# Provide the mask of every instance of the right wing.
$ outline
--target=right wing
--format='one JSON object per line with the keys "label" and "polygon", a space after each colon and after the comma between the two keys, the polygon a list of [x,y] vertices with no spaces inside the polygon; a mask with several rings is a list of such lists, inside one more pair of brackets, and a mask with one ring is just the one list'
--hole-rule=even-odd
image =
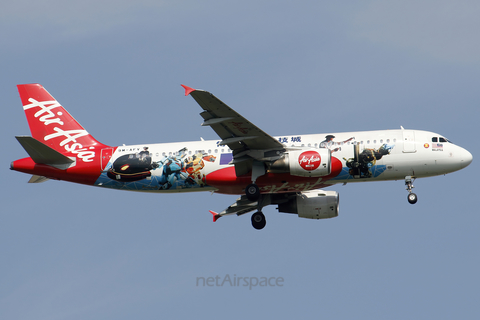
{"label": "right wing", "polygon": [[284,147],[279,141],[266,133],[232,109],[212,94],[202,90],[196,90],[183,85],[186,91],[186,95],[191,95],[204,111],[200,115],[204,118],[203,126],[210,126],[222,140],[219,144],[226,145],[232,150],[233,156],[232,162],[235,166],[237,176],[248,173],[252,170],[253,160],[261,162],[274,161],[278,159],[283,155]]}

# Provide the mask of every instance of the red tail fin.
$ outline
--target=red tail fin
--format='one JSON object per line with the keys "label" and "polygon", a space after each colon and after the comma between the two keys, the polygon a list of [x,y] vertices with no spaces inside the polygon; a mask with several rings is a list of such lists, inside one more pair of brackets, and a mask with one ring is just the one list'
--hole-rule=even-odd
{"label": "red tail fin", "polygon": [[22,85],[17,85],[32,136],[46,145],[63,154],[77,157],[85,162],[91,162],[95,156],[95,149],[106,147],[93,138],[47,91],[39,84],[24,84]]}

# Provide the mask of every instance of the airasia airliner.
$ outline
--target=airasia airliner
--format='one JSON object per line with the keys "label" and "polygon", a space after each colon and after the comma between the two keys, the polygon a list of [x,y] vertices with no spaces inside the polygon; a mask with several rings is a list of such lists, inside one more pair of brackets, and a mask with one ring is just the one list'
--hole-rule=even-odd
{"label": "airasia airliner", "polygon": [[337,217],[339,210],[339,196],[337,192],[320,190],[332,185],[341,183],[395,180],[404,180],[408,194],[408,203],[417,203],[417,196],[412,191],[414,179],[446,174],[467,167],[473,158],[470,152],[452,143],[442,135],[426,131],[405,129],[373,131],[333,133],[272,137],[250,122],[210,93],[184,86],[185,95],[191,95],[203,110],[200,114],[204,120],[201,126],[209,126],[219,135],[219,140],[121,146],[111,147],[98,142],[39,84],[17,85],[32,135],[16,137],[30,157],[11,162],[11,169],[33,175],[29,182],[36,183],[54,179],[114,189],[160,193],[204,191],[241,195],[235,203],[219,213],[212,211],[214,221],[225,215],[235,214],[240,215],[254,211],[251,220],[254,228],[261,229],[267,224],[261,209],[268,205],[278,205],[278,212],[292,213],[304,218],[319,219]]}

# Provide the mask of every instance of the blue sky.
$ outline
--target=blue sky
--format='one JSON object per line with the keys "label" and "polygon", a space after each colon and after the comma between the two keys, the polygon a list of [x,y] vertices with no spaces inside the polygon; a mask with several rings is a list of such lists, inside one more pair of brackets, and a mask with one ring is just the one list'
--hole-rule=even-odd
{"label": "blue sky", "polygon": [[[24,0],[2,4],[0,12],[0,80],[4,115],[0,118],[1,140],[5,156],[1,158],[2,204],[0,228],[0,319],[89,319],[230,318],[263,317],[283,319],[314,316],[333,319],[478,319],[480,278],[478,194],[476,160],[461,172],[415,181],[419,202],[409,206],[403,181],[356,184],[332,187],[341,194],[340,215],[334,219],[315,221],[277,213],[273,206],[266,208],[267,227],[259,233],[251,227],[249,216],[223,218],[213,224],[208,210],[221,210],[234,202],[237,197],[205,193],[157,195],[108,190],[54,181],[27,185],[28,176],[8,170],[11,161],[27,156],[13,136],[30,134],[15,84],[39,82],[98,140],[111,145],[217,139],[213,130],[201,126],[200,107],[189,97],[185,97],[181,84],[209,91],[271,135],[283,135],[400,128],[420,129],[438,132],[477,156],[480,57],[480,6],[477,1],[343,1],[151,1],[87,1],[71,3],[57,0],[36,1]],[[283,277],[283,287],[197,287],[196,277]]]}

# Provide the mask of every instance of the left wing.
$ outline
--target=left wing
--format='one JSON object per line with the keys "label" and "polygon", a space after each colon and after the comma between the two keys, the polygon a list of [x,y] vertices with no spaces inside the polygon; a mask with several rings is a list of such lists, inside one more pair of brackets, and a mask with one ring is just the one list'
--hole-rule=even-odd
{"label": "left wing", "polygon": [[229,215],[234,214],[240,215],[256,210],[258,207],[258,202],[248,200],[246,196],[241,196],[243,197],[238,198],[235,203],[231,205],[226,209],[219,213],[213,212],[215,211],[210,211],[214,217],[214,222],[219,218],[225,215]]}
{"label": "left wing", "polygon": [[274,161],[281,158],[285,150],[283,145],[276,139],[266,133],[232,109],[225,104],[211,93],[201,90],[196,90],[183,85],[185,89],[185,95],[191,95],[204,111],[200,114],[204,120],[201,126],[210,126],[218,135],[223,140],[218,144],[226,145],[232,150],[233,156],[232,162],[235,166],[237,176],[251,172],[254,160],[261,162]]}
{"label": "left wing", "polygon": [[[209,212],[213,215],[213,221],[215,222],[219,218],[225,215],[230,215],[235,214],[239,216],[252,211],[256,211],[261,212],[262,208],[269,205],[280,205],[285,204],[291,201],[298,195],[292,192],[293,193],[273,194],[267,194],[260,198],[256,201],[249,200],[247,196],[243,195],[237,199],[235,203],[231,205],[220,213],[212,211]],[[281,211],[279,206],[279,212],[291,212],[289,211],[285,211],[286,208],[290,209],[290,207],[284,207],[284,211]]]}

